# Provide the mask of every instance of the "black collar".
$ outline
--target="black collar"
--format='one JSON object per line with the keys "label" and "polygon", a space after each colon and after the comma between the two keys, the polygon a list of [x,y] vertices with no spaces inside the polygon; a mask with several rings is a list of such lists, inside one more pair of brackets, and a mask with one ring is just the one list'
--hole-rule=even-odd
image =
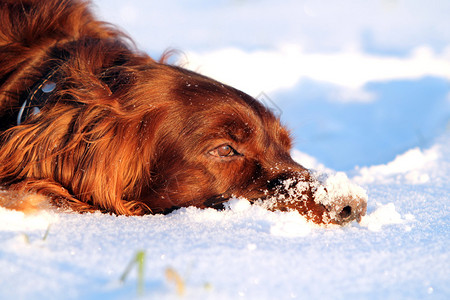
{"label": "black collar", "polygon": [[27,97],[24,101],[22,96],[19,103],[22,103],[19,111],[17,117],[17,125],[19,125],[26,121],[26,120],[30,115],[34,115],[40,113],[40,110],[46,103],[51,94],[55,91],[56,87],[56,82],[57,72],[59,68],[54,68],[48,72],[38,81],[32,86],[31,91],[27,96]]}

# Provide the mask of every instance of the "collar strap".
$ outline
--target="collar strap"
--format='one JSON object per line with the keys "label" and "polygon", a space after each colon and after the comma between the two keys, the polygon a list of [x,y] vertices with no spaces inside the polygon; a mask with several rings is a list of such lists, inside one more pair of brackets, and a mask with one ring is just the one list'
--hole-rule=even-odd
{"label": "collar strap", "polygon": [[17,118],[17,125],[19,125],[26,121],[27,117],[31,115],[35,115],[40,113],[40,109],[45,105],[49,97],[56,87],[56,81],[55,79],[58,68],[54,68],[49,71],[46,75],[33,86],[30,92],[27,97],[24,101],[20,101],[22,104],[18,113]]}

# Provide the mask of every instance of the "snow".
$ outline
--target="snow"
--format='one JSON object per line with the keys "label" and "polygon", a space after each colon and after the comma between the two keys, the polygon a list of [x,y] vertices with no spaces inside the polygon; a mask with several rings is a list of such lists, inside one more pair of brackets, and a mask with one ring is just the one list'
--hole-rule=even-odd
{"label": "snow", "polygon": [[[414,221],[414,216],[410,214],[405,215],[404,218],[396,211],[394,203],[389,203],[384,205],[377,203],[377,207],[375,211],[370,214],[362,218],[360,224],[362,227],[366,227],[371,231],[380,231],[384,225],[395,224],[403,224],[409,221]],[[410,231],[412,227],[405,227],[405,231]]]}
{"label": "snow", "polygon": [[[292,156],[306,167],[317,170],[336,193],[345,190],[368,197],[368,214],[358,223],[354,222],[344,227],[335,226],[323,227],[309,223],[296,212],[271,212],[244,199],[230,199],[225,210],[183,208],[165,216],[124,217],[97,213],[79,214],[50,210],[31,215],[0,208],[0,299],[392,299],[450,299],[450,133],[448,125],[450,118],[449,54],[448,31],[448,1],[437,1],[435,7],[427,2],[389,1],[344,2],[326,1],[220,1],[214,3],[167,1],[163,2],[100,0],[95,2],[101,15],[112,23],[120,23],[142,47],[152,53],[160,53],[168,46],[178,45],[186,54],[194,69],[223,78],[252,94],[267,91],[282,113],[281,117],[300,138]],[[136,264],[122,283],[121,277],[137,253],[145,253],[144,276],[139,277]],[[144,281],[144,294],[139,294],[138,283]],[[310,148],[311,143],[323,148]]]}
{"label": "snow", "polygon": [[364,189],[348,180],[348,178],[346,174],[342,172],[335,173],[337,174],[327,175],[325,180],[323,180],[323,188],[318,190],[314,196],[319,199],[326,198],[328,199],[319,200],[319,202],[325,205],[333,204],[328,202],[329,200],[339,198],[350,197],[364,199],[367,201],[367,195]]}
{"label": "snow", "polygon": [[424,151],[418,148],[411,149],[402,155],[397,156],[395,160],[385,165],[366,167],[359,169],[360,176],[355,177],[355,182],[387,182],[394,181],[414,184],[419,183],[425,183],[430,181],[430,176],[425,171],[433,168],[437,168],[438,159],[440,154],[439,146],[435,146]]}
{"label": "snow", "polygon": [[[280,49],[270,50],[261,50],[248,52],[233,48],[222,49],[218,51],[205,53],[186,52],[181,61],[188,68],[206,74],[223,82],[241,89],[252,95],[256,95],[263,90],[269,92],[293,87],[305,78],[310,79],[339,87],[338,97],[334,97],[335,101],[354,101],[367,102],[375,100],[375,96],[363,89],[368,82],[373,82],[420,78],[426,76],[436,76],[450,79],[450,61],[445,54],[436,54],[428,47],[420,46],[412,50],[410,54],[404,58],[384,57],[363,53],[358,48],[335,53],[305,53],[303,49],[296,45],[283,45]],[[261,64],[272,72],[259,72]],[[244,80],[253,77],[254,81]],[[342,70],[347,70],[343,74]]]}
{"label": "snow", "polygon": [[[0,265],[1,299],[129,299],[133,298],[154,299],[298,299],[309,298],[420,299],[424,298],[445,299],[450,294],[449,189],[447,183],[450,173],[450,133],[436,140],[436,145],[423,153],[439,150],[439,155],[432,155],[423,161],[434,159],[434,164],[418,164],[414,170],[428,176],[430,180],[424,183],[399,181],[396,176],[389,181],[377,181],[379,170],[388,170],[395,162],[364,169],[365,176],[355,176],[367,191],[369,198],[368,214],[359,223],[353,223],[345,227],[333,226],[326,228],[311,224],[295,212],[271,212],[244,199],[231,199],[223,212],[210,209],[184,208],[165,216],[119,217],[97,213],[83,215],[50,211],[26,216],[18,212],[0,209]],[[144,296],[138,296],[136,270],[132,271],[123,284],[119,280],[126,267],[136,253],[142,250],[146,253]],[[181,297],[177,291],[177,284],[166,276],[169,269],[181,278],[184,292]],[[395,160],[401,160],[411,157],[408,151]],[[398,172],[394,166],[392,172]]]}
{"label": "snow", "polygon": [[5,231],[24,231],[41,229],[45,229],[52,223],[57,222],[58,216],[45,211],[39,214],[26,215],[22,212],[4,209],[5,208],[0,207],[0,230]]}

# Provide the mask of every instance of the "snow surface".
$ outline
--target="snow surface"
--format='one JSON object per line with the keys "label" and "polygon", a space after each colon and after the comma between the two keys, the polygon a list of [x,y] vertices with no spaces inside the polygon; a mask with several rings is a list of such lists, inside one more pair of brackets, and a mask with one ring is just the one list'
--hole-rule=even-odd
{"label": "snow surface", "polygon": [[[448,1],[385,1],[293,1],[257,0],[204,2],[200,1],[141,1],[97,0],[98,12],[106,19],[125,28],[141,47],[156,56],[170,46],[186,51],[187,66],[237,86],[254,96],[264,91],[298,140],[292,156],[305,166],[328,174],[343,170],[351,182],[338,187],[353,189],[357,183],[364,188],[369,198],[368,213],[359,223],[325,228],[311,224],[294,212],[270,212],[243,199],[231,199],[224,211],[183,208],[167,216],[119,217],[97,213],[84,215],[47,210],[32,216],[0,208],[0,299],[357,299],[450,299],[450,133],[449,36]],[[139,250],[145,253],[144,276],[139,276],[135,265],[122,283],[121,277]],[[139,294],[138,283],[144,280],[144,294]],[[338,173],[330,177],[335,179],[345,175]]]}
{"label": "snow surface", "polygon": [[[366,188],[370,198],[368,212],[361,222],[344,227],[323,228],[307,222],[297,213],[270,212],[243,199],[231,199],[225,212],[209,209],[183,208],[167,216],[119,217],[97,213],[84,215],[49,211],[27,217],[18,212],[0,209],[0,299],[127,299],[138,297],[136,272],[132,271],[123,284],[118,280],[137,251],[145,250],[145,299],[341,299],[350,297],[357,299],[446,299],[450,293],[449,216],[450,134],[440,137],[432,148],[424,151],[421,157],[423,164],[418,163],[406,173],[397,173],[396,165],[411,156],[408,151],[389,164],[356,171],[355,179]],[[177,293],[176,284],[165,275],[168,269],[174,270],[183,281],[184,292],[181,296]],[[409,182],[408,172],[416,172],[430,179],[425,182]],[[385,176],[383,181],[377,181],[380,171],[390,169],[395,176]]]}
{"label": "snow surface", "polygon": [[[361,222],[344,227],[323,228],[309,223],[296,213],[270,212],[243,199],[232,199],[224,212],[210,209],[183,208],[167,216],[119,217],[97,213],[80,215],[49,211],[30,216],[4,209],[0,210],[0,281],[2,286],[0,299],[127,299],[138,297],[136,272],[132,272],[123,284],[118,280],[137,251],[145,250],[145,299],[341,299],[350,297],[357,299],[444,299],[450,294],[449,215],[450,133],[435,141],[433,164],[416,164],[415,171],[428,177],[428,182],[408,182],[408,173],[401,179],[399,174],[381,182],[376,181],[380,169],[385,170],[408,157],[409,153],[400,156],[393,162],[365,170],[355,177],[367,190],[370,199],[368,213]],[[177,294],[175,284],[165,276],[167,269],[175,270],[182,279],[185,291],[182,296]],[[422,160],[429,162],[430,158],[424,154]]]}

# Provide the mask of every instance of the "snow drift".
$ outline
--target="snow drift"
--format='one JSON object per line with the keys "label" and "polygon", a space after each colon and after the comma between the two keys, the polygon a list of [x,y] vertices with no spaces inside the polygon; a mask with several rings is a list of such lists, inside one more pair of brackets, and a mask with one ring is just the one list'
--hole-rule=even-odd
{"label": "snow drift", "polygon": [[[354,222],[348,226],[325,228],[309,223],[295,212],[270,212],[243,199],[230,199],[224,212],[211,209],[184,208],[165,216],[126,217],[101,214],[77,214],[49,211],[30,216],[4,209],[0,210],[0,260],[1,298],[30,299],[76,299],[126,299],[138,297],[136,282],[140,279],[134,270],[122,284],[119,279],[137,251],[145,251],[144,299],[178,299],[177,284],[184,286],[182,299],[281,299],[328,298],[341,299],[349,297],[371,299],[424,298],[430,296],[436,299],[444,298],[450,291],[448,283],[450,266],[448,230],[449,214],[449,188],[446,180],[450,175],[450,135],[444,135],[431,149],[420,151],[423,163],[412,160],[407,172],[399,173],[397,165],[402,161],[415,156],[407,152],[388,164],[355,171],[354,180],[365,186],[369,196],[369,211],[359,224]],[[426,181],[408,181],[410,171],[430,179]],[[180,281],[176,283],[166,275],[168,269],[175,272]],[[393,176],[384,176],[380,180],[380,170]]]}

